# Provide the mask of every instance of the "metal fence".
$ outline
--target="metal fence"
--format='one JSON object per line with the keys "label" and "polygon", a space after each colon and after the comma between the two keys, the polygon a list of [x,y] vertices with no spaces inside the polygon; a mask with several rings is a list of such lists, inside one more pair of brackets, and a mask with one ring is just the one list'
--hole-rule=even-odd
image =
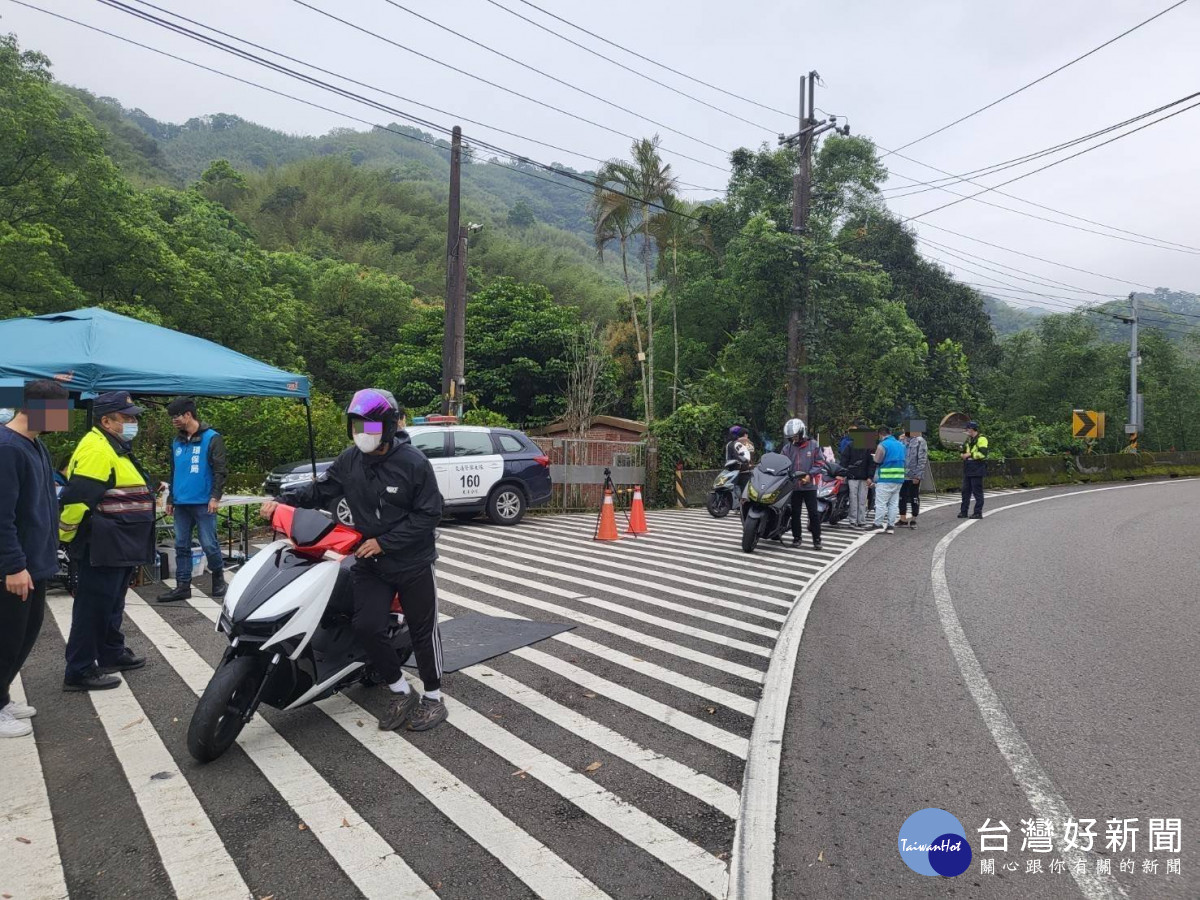
{"label": "metal fence", "polygon": [[633,487],[647,484],[648,473],[652,474],[654,455],[645,442],[629,442],[583,438],[549,437],[531,437],[549,458],[553,489],[552,499],[543,510],[562,511],[598,509],[603,497],[604,469],[608,468],[619,493],[618,505],[626,505]]}

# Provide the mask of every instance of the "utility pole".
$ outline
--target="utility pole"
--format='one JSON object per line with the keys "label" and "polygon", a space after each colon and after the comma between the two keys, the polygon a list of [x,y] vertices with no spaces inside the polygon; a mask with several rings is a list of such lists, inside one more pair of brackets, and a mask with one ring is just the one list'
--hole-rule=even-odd
{"label": "utility pole", "polygon": [[1129,353],[1130,365],[1130,401],[1129,422],[1124,429],[1129,436],[1129,452],[1137,452],[1139,435],[1144,426],[1142,397],[1138,390],[1138,369],[1141,362],[1138,349],[1138,319],[1139,305],[1136,293],[1130,293],[1129,298],[1132,309],[1132,318],[1128,320],[1131,325],[1131,345]]}
{"label": "utility pole", "polygon": [[465,235],[460,222],[461,127],[455,126],[452,131],[446,263],[446,280],[442,366],[442,414],[448,414],[459,404],[458,395],[463,376],[465,313]]}
{"label": "utility pole", "polygon": [[[848,136],[849,126],[837,129],[835,116],[820,122],[815,118],[815,87],[820,75],[814,70],[800,80],[799,132],[789,136],[779,135],[780,145],[798,148],[798,168],[793,178],[792,233],[800,238],[806,233],[810,207],[812,179],[812,154],[817,136],[833,128]],[[809,301],[809,262],[801,249],[798,262],[802,270],[798,292],[789,315],[787,333],[788,343],[787,374],[787,407],[789,415],[809,420],[808,400],[809,392],[808,378],[806,373],[808,344],[806,330]]]}

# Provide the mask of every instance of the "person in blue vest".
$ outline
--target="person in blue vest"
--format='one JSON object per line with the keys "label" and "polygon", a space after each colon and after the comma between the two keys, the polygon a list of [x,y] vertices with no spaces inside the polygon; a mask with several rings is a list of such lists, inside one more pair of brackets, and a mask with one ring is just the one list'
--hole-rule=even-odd
{"label": "person in blue vest", "polygon": [[873,458],[876,464],[874,480],[876,495],[874,528],[883,528],[885,534],[894,534],[896,524],[899,514],[899,495],[905,480],[906,448],[891,432],[889,428],[883,426],[878,431],[879,441]]}
{"label": "person in blue vest", "polygon": [[222,436],[197,418],[195,401],[189,397],[178,397],[168,405],[168,412],[178,433],[172,442],[170,487],[166,512],[174,517],[176,561],[176,588],[157,597],[157,602],[170,602],[189,599],[191,595],[192,561],[191,543],[193,530],[198,531],[200,544],[206,556],[212,576],[212,597],[223,598],[227,589],[224,573],[224,563],[218,535],[216,514],[228,474],[225,445]]}

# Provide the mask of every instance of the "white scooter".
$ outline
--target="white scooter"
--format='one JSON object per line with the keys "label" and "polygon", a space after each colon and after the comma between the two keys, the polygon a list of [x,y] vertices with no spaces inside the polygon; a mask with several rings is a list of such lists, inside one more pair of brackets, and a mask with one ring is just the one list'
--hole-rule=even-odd
{"label": "white scooter", "polygon": [[[231,581],[217,627],[231,642],[199,701],[190,723],[187,742],[190,754],[201,763],[220,757],[232,744],[261,703],[287,711],[320,700],[352,684],[371,679],[365,653],[356,645],[351,624],[353,605],[350,571],[362,535],[319,512],[279,505],[272,518],[274,529],[287,535],[256,554]],[[411,651],[411,643],[397,596],[393,601],[389,638],[403,661]]]}

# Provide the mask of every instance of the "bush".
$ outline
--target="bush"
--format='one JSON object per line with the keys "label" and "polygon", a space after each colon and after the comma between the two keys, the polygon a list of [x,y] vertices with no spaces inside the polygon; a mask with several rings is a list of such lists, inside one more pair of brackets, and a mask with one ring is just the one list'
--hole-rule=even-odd
{"label": "bush", "polygon": [[655,499],[660,502],[672,495],[675,466],[682,462],[684,469],[718,467],[724,463],[724,446],[727,440],[727,428],[737,418],[718,403],[701,405],[686,403],[669,416],[651,423],[650,433],[657,447],[657,477],[658,495]]}

